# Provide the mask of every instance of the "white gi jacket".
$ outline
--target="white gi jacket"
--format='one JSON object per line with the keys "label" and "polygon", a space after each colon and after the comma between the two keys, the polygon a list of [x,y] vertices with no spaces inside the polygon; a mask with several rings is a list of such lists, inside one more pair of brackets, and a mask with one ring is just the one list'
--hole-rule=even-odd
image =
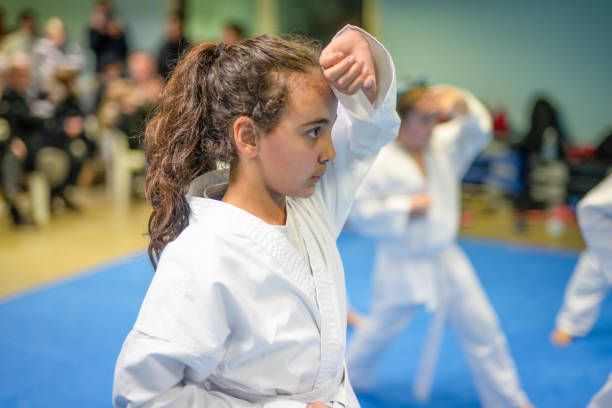
{"label": "white gi jacket", "polygon": [[[378,249],[375,285],[375,293],[385,294],[376,298],[391,304],[426,304],[430,310],[437,306],[439,299],[436,266],[430,262],[430,257],[440,253],[455,242],[458,231],[460,208],[460,180],[477,154],[489,143],[491,136],[491,120],[487,110],[472,94],[462,91],[469,108],[469,116],[460,117],[434,127],[429,147],[425,153],[427,179],[424,179],[416,164],[397,140],[382,150],[368,176],[359,190],[349,221],[353,227],[366,235],[378,238]],[[418,193],[428,193],[432,204],[423,217],[410,219],[410,211],[412,196]]]}
{"label": "white gi jacket", "polygon": [[612,173],[590,191],[579,203],[577,210],[578,219],[580,228],[590,252],[596,257],[598,262],[609,282],[612,282]]}
{"label": "white gi jacket", "polygon": [[[287,198],[287,213],[302,234],[311,268],[281,232],[251,214],[223,202],[201,197],[190,197],[191,216],[188,226],[164,251],[134,327],[126,339],[116,365],[113,398],[114,406],[189,407],[304,407],[308,402],[319,401],[336,406],[359,408],[344,368],[346,305],[343,267],[335,242],[345,221],[355,192],[380,149],[397,135],[400,121],[395,111],[396,93],[394,66],[388,53],[372,36],[352,26],[365,34],[375,57],[380,88],[379,99],[372,105],[361,91],[353,96],[338,94],[338,116],[331,133],[337,157],[327,165],[327,172],[310,198]],[[207,180],[199,180],[191,191],[201,192]],[[308,295],[314,281],[316,301]]]}
{"label": "white gi jacket", "polygon": [[[612,282],[612,175],[608,175],[606,179],[600,183],[585,196],[580,202],[577,209],[578,219],[581,230],[589,250],[595,257],[608,282]],[[612,406],[612,372],[606,383],[598,393],[593,397],[587,408],[602,408]]]}

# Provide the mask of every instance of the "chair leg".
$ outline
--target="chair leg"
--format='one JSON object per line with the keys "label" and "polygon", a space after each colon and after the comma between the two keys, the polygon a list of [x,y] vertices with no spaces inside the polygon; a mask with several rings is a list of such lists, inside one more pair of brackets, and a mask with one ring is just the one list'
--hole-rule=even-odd
{"label": "chair leg", "polygon": [[39,172],[33,172],[29,178],[28,187],[32,208],[32,215],[36,224],[43,225],[48,222],[50,215],[50,187],[45,177]]}

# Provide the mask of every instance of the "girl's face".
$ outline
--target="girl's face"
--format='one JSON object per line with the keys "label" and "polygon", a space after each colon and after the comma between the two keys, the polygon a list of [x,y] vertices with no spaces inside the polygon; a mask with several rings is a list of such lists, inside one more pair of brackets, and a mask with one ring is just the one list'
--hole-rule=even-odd
{"label": "girl's face", "polygon": [[424,150],[428,146],[432,131],[437,121],[435,115],[423,113],[419,109],[415,108],[404,116],[401,123],[398,140],[409,150],[416,151]]}
{"label": "girl's face", "polygon": [[270,132],[261,138],[258,162],[267,188],[274,194],[295,197],[307,197],[313,194],[317,183],[323,178],[326,170],[325,163],[336,158],[331,136],[331,130],[336,118],[337,100],[322,73],[317,71],[312,73],[291,75],[288,79],[290,97],[279,122]]}

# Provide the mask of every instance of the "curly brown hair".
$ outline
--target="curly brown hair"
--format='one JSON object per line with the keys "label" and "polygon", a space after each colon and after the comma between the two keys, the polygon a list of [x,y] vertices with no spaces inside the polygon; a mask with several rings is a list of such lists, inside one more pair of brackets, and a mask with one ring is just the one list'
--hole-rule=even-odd
{"label": "curly brown hair", "polygon": [[245,40],[227,47],[219,54],[218,43],[204,43],[194,46],[183,56],[163,91],[155,114],[146,127],[144,142],[147,160],[146,195],[153,208],[148,225],[150,240],[148,251],[151,262],[156,268],[156,261],[167,244],[176,238],[188,223],[190,211],[186,196],[190,183],[201,174],[216,169],[219,161],[231,165],[236,163],[237,155],[230,130],[235,119],[241,116],[250,117],[263,132],[268,132],[279,122],[283,109],[288,101],[288,78],[295,73],[303,73],[321,69],[318,63],[320,47],[314,42],[299,38],[285,39],[265,35]]}

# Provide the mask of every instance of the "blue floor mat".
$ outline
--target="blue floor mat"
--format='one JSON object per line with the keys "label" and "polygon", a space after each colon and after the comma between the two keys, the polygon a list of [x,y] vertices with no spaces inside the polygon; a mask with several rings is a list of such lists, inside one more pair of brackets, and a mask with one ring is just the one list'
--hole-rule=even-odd
{"label": "blue floor mat", "polygon": [[0,303],[0,401],[0,407],[22,408],[29,407],[110,407],[114,365],[122,343],[133,323],[153,273],[146,257],[140,254],[97,268],[61,284],[49,286]]}
{"label": "blue floor mat", "polygon": [[[123,340],[133,323],[153,273],[147,258],[139,254],[90,270],[72,279],[0,301],[0,407],[110,407],[114,364]],[[577,259],[577,254],[463,239],[462,244],[476,268],[506,333],[526,391],[537,407],[583,407],[604,382],[612,368],[612,299],[608,298],[604,303],[599,321],[587,338],[577,340],[569,349],[557,349],[548,344],[548,335],[561,302],[565,286]],[[451,333],[445,332],[431,400],[427,405],[418,405],[410,395],[410,386],[430,316],[423,312],[401,333],[381,361],[374,390],[368,394],[359,396],[364,408],[401,407],[478,407],[478,402],[465,360]],[[367,311],[369,300],[369,282],[374,250],[372,241],[344,232],[339,241],[347,276],[347,287],[352,305],[361,311]]]}

